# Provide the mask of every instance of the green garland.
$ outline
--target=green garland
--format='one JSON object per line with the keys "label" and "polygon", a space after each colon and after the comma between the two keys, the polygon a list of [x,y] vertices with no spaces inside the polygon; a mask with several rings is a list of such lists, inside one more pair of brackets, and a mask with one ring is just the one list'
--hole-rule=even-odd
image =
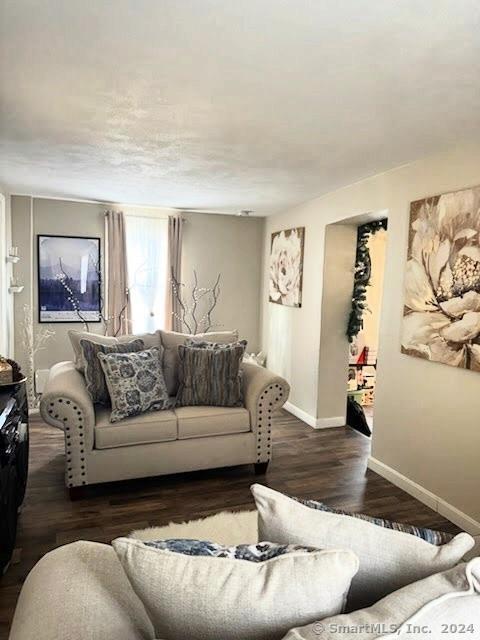
{"label": "green garland", "polygon": [[370,235],[374,234],[381,229],[387,229],[387,218],[362,225],[358,228],[356,258],[354,284],[352,296],[352,307],[349,318],[346,334],[350,343],[356,337],[363,327],[363,313],[368,307],[366,301],[367,286],[369,286],[371,275],[371,261],[368,246],[368,242]]}

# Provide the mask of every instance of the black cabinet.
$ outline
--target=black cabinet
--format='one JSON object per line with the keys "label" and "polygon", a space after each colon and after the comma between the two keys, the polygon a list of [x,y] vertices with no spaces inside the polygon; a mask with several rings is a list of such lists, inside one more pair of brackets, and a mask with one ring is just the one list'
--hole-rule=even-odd
{"label": "black cabinet", "polygon": [[0,387],[0,575],[6,571],[14,549],[17,528],[18,512],[24,498],[28,474],[29,435],[28,430],[28,407],[24,381],[7,386]]}

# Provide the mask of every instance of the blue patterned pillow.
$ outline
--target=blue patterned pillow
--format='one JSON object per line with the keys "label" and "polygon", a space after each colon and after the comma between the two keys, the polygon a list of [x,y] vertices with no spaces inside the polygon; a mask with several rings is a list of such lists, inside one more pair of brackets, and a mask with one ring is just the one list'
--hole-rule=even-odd
{"label": "blue patterned pillow", "polygon": [[310,553],[320,550],[316,548],[297,545],[289,545],[266,542],[262,542],[255,544],[242,544],[235,546],[225,546],[214,542],[192,539],[167,539],[156,541],[144,542],[145,545],[158,549],[191,556],[205,556],[245,560],[252,562],[263,562],[289,553],[300,552]]}
{"label": "blue patterned pillow", "polygon": [[447,543],[455,537],[452,534],[411,525],[387,520],[358,513],[333,508],[321,502],[313,500],[305,500],[293,497],[294,500],[310,508],[339,515],[343,515],[352,517],[366,521],[381,527],[413,535],[424,540],[429,543],[436,546],[440,546]]}

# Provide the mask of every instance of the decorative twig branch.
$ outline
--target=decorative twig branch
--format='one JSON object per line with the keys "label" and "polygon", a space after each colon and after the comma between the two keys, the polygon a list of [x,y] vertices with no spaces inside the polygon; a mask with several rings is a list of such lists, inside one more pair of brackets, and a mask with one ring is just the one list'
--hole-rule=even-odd
{"label": "decorative twig branch", "polygon": [[73,284],[72,280],[64,270],[61,257],[59,260],[59,267],[61,273],[56,275],[58,280],[67,292],[67,297],[79,319],[83,322],[87,332],[89,330],[89,326],[87,321],[82,314],[80,308],[80,302],[76,293],[71,289],[70,283]]}
{"label": "decorative twig branch", "polygon": [[38,328],[34,333],[32,312],[31,307],[27,304],[23,304],[23,318],[21,322],[23,342],[26,355],[26,373],[27,379],[26,388],[29,408],[33,410],[38,408],[39,400],[39,395],[36,391],[34,378],[35,374],[35,357],[38,352],[45,349],[48,341],[55,335],[55,331],[49,328]]}
{"label": "decorative twig branch", "polygon": [[[57,280],[61,283],[67,293],[67,297],[79,319],[85,326],[86,331],[90,331],[88,322],[81,312],[79,294],[72,289],[73,284],[72,280],[66,272],[63,265],[60,257],[59,262],[60,273],[56,275]],[[106,335],[110,325],[115,318],[114,316],[109,316],[105,314],[105,304],[103,290],[102,272],[98,260],[96,263],[90,253],[89,258],[89,262],[96,274],[99,288],[99,311],[98,309],[99,318],[103,324],[104,328],[104,334]],[[125,314],[128,304],[129,291],[127,288],[126,295],[127,301],[119,313],[116,318],[118,320],[117,329],[113,335],[117,336],[125,319]]]}
{"label": "decorative twig branch", "polygon": [[[207,332],[212,329],[215,325],[212,320],[212,314],[217,305],[220,292],[220,284],[221,274],[218,274],[217,278],[213,286],[209,287],[200,287],[196,270],[193,271],[193,283],[190,297],[191,303],[187,303],[187,298],[184,294],[186,290],[186,285],[176,279],[172,268],[171,279],[172,294],[174,299],[178,304],[179,312],[173,311],[172,314],[180,323],[183,329],[192,334],[197,334],[203,332]],[[205,311],[199,319],[198,315],[201,301],[204,301],[207,306]]]}

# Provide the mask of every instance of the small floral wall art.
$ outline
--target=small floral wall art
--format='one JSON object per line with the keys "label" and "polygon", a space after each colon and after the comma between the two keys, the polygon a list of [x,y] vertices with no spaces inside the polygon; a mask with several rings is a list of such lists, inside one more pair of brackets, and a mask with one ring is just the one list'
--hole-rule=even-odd
{"label": "small floral wall art", "polygon": [[301,307],[302,301],[302,287],[305,227],[297,227],[272,233],[271,242],[270,265],[269,296],[270,301],[284,306]]}
{"label": "small floral wall art", "polygon": [[480,186],[420,200],[411,203],[408,254],[405,282],[405,300],[402,341],[402,353],[457,367],[480,371]]}

